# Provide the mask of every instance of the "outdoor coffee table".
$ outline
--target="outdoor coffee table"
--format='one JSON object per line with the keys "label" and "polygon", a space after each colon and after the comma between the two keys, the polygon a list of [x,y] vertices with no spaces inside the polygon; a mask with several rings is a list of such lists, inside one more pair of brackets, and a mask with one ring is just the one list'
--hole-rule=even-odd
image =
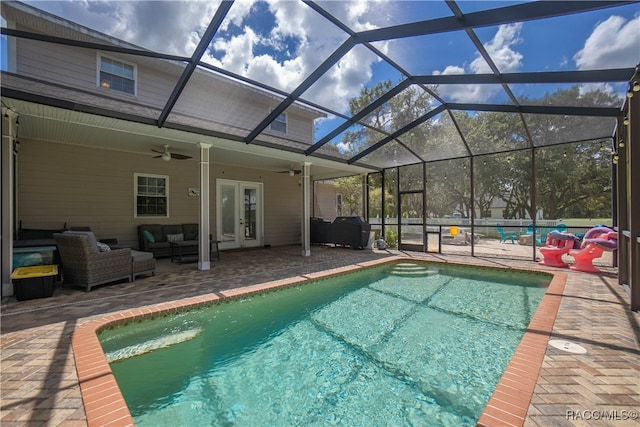
{"label": "outdoor coffee table", "polygon": [[[171,252],[171,261],[173,262],[184,263],[197,262],[199,258],[198,244],[197,240],[170,242]],[[209,241],[210,251],[212,251],[214,244],[218,261],[220,260],[219,249],[218,245],[219,241],[215,240]]]}

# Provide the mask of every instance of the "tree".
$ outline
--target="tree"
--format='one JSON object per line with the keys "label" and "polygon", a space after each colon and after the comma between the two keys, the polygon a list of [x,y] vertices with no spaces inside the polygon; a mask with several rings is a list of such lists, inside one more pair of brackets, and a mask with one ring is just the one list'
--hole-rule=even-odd
{"label": "tree", "polygon": [[[546,217],[559,218],[568,214],[579,216],[610,214],[610,158],[602,147],[604,142],[597,139],[608,131],[602,129],[603,118],[555,115],[454,111],[435,115],[363,157],[360,161],[385,168],[384,215],[395,218],[399,201],[396,180],[400,179],[400,188],[423,179],[421,168],[406,166],[427,161],[425,182],[420,182],[427,193],[427,215],[444,216],[459,210],[466,217],[474,207],[482,216],[499,200],[504,201],[504,218],[535,218],[538,210],[542,209]],[[377,143],[391,134],[431,112],[437,102],[422,86],[412,85],[381,105],[344,133],[341,141],[346,154],[355,155]],[[600,90],[585,92],[579,85],[549,93],[538,99],[520,98],[521,105],[614,106],[620,101],[614,94]],[[349,102],[353,116],[394,87],[390,80],[370,88],[363,88],[359,96]],[[404,198],[403,210],[411,211],[417,209],[418,198]],[[471,206],[470,176],[471,156],[473,160],[474,199]],[[535,162],[536,207],[531,192],[534,187],[532,166]]]}
{"label": "tree", "polygon": [[334,185],[342,195],[342,216],[349,216],[362,215],[363,210],[362,207],[363,194],[362,185],[362,176],[351,176],[349,177],[337,178]]}

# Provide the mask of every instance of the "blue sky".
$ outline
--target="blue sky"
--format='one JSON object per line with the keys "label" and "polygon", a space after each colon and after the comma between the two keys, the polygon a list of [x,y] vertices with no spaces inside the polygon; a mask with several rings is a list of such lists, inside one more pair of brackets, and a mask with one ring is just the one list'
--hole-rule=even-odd
{"label": "blue sky", "polygon": [[[302,2],[290,0],[276,0],[265,2],[239,0],[235,2],[203,60],[282,90],[292,90],[302,81],[347,38],[346,34]],[[640,62],[640,5],[637,3],[571,16],[477,29],[477,35],[502,72],[519,72],[632,67]],[[220,2],[212,1],[84,1],[26,1],[31,5],[134,44],[167,53],[190,55]],[[463,31],[372,44],[410,73],[418,75],[488,73],[489,68]],[[349,53],[302,97],[336,111],[347,112],[348,99],[358,95],[362,87],[370,87],[386,79],[398,81],[400,74],[367,49],[360,47]],[[321,1],[317,3],[355,31],[453,15],[444,1]],[[485,85],[476,87],[451,87],[441,92],[449,102],[508,102],[500,88]],[[510,1],[462,1],[457,3],[464,13],[522,3]],[[552,87],[521,86],[517,88],[519,94],[536,97]],[[620,92],[625,89],[619,84],[606,89]]]}

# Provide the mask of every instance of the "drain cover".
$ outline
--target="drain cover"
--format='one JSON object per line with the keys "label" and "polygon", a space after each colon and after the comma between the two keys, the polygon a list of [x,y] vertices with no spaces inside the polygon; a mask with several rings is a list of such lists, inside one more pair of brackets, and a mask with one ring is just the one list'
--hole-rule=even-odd
{"label": "drain cover", "polygon": [[555,348],[571,353],[580,354],[584,354],[588,351],[583,347],[575,343],[565,340],[550,340],[548,344]]}

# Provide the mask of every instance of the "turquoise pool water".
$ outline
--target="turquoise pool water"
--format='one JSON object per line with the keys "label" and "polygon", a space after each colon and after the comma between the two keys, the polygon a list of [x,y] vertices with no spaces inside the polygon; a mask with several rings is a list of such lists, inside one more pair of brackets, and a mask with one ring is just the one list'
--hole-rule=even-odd
{"label": "turquoise pool water", "polygon": [[361,426],[474,426],[508,363],[549,283],[549,276],[410,262],[401,262],[204,308],[105,330],[99,337],[137,426],[303,426],[326,425]]}

